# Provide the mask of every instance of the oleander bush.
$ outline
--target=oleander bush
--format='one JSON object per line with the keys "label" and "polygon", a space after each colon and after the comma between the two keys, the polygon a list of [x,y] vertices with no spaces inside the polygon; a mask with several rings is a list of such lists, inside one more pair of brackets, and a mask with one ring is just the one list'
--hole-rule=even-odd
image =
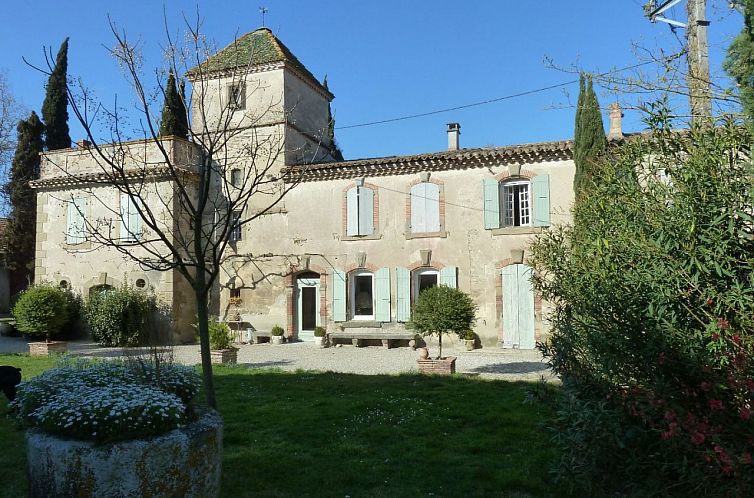
{"label": "oleander bush", "polygon": [[62,330],[73,318],[75,312],[68,292],[55,287],[44,285],[40,285],[29,288],[20,295],[13,308],[12,312],[16,320],[16,328],[23,333],[33,336],[45,337],[48,341],[59,335]]}
{"label": "oleander bush", "polygon": [[678,133],[665,106],[659,105],[648,120],[651,132],[627,141],[600,165],[598,178],[574,206],[574,225],[545,231],[532,247],[536,289],[553,305],[551,338],[540,347],[565,386],[552,436],[562,455],[556,470],[559,480],[580,496],[754,496],[754,418],[754,223],[750,149],[753,137],[731,120]]}
{"label": "oleander bush", "polygon": [[186,423],[189,408],[198,393],[201,381],[197,373],[189,367],[166,363],[157,364],[145,362],[133,363],[110,361],[67,360],[63,364],[19,385],[17,398],[13,404],[22,423],[27,426],[39,428],[47,433],[100,443],[148,437],[169,431]]}
{"label": "oleander bush", "polygon": [[125,287],[120,289],[114,289],[92,295],[84,307],[84,317],[91,333],[92,339],[102,346],[109,347],[126,347],[135,346],[146,343],[153,316],[157,314],[157,308],[154,297],[133,288]]}

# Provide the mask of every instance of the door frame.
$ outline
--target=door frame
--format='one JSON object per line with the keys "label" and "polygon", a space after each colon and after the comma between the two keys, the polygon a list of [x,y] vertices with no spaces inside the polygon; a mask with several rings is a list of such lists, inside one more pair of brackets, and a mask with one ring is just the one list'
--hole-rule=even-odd
{"label": "door frame", "polygon": [[321,286],[320,277],[304,278],[295,278],[296,327],[296,332],[299,340],[306,340],[314,338],[313,331],[306,331],[302,329],[302,294],[301,289],[306,287],[309,288],[315,288],[315,319],[316,326],[321,326]]}
{"label": "door frame", "polygon": [[[349,307],[350,315],[352,320],[370,321],[374,321],[376,316],[375,283],[375,272],[367,270],[359,270],[350,273],[348,276],[348,295],[350,303]],[[356,278],[360,276],[369,276],[371,279],[372,315],[356,315],[356,305],[355,301],[356,287]]]}

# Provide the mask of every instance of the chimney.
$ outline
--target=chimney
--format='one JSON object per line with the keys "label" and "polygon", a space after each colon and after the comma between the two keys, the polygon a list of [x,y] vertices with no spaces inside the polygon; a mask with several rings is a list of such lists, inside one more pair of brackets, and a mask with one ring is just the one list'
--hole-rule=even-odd
{"label": "chimney", "polygon": [[83,139],[81,140],[76,142],[76,144],[78,148],[87,149],[91,147],[91,142],[85,139]]}
{"label": "chimney", "polygon": [[450,151],[459,150],[460,127],[460,123],[447,123],[448,145],[448,150]]}
{"label": "chimney", "polygon": [[614,103],[610,105],[610,110],[609,117],[610,127],[608,135],[608,139],[611,140],[622,139],[624,136],[622,132],[622,120],[623,114],[619,104],[618,103]]}

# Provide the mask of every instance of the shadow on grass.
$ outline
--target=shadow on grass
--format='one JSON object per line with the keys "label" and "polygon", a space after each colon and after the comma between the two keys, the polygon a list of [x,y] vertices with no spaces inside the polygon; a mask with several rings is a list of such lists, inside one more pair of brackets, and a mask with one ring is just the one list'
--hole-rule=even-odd
{"label": "shadow on grass", "polygon": [[294,362],[290,360],[269,360],[269,361],[246,363],[239,363],[238,365],[239,367],[254,368],[273,368],[288,365]]}
{"label": "shadow on grass", "polygon": [[514,362],[510,363],[501,363],[485,365],[471,369],[470,371],[476,373],[516,374],[535,373],[549,373],[548,367],[545,363],[539,362]]}

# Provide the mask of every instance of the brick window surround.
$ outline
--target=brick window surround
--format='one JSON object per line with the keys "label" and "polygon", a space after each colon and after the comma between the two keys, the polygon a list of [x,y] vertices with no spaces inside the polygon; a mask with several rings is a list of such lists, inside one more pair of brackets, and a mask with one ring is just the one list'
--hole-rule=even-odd
{"label": "brick window surround", "polygon": [[[353,181],[342,190],[342,208],[341,229],[342,233],[340,241],[374,240],[381,239],[379,222],[380,220],[379,209],[380,205],[379,198],[379,187],[374,184],[366,182],[360,185]],[[347,199],[347,195],[348,191],[358,186],[371,189],[373,192],[373,220],[374,230],[371,235],[357,236],[351,236],[347,235],[348,212]]]}
{"label": "brick window surround", "polygon": [[[446,209],[445,194],[445,185],[443,181],[434,178],[430,178],[425,180],[420,178],[413,181],[408,184],[405,200],[405,235],[407,240],[418,238],[427,238],[438,237],[443,238],[447,236],[445,222],[445,213]],[[439,212],[440,230],[436,232],[426,232],[412,233],[411,228],[411,188],[421,183],[431,183],[437,185],[439,189]]]}

